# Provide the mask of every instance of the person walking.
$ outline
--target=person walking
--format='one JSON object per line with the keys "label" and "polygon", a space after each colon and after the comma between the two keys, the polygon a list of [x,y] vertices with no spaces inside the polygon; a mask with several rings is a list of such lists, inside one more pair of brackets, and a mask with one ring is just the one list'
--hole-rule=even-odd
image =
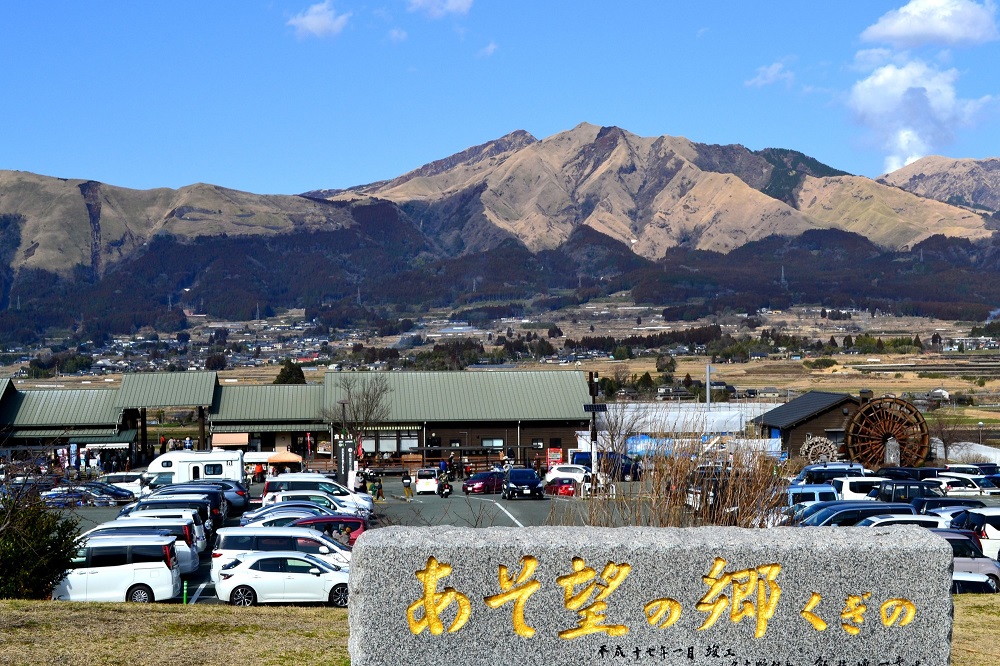
{"label": "person walking", "polygon": [[376,492],[375,501],[385,502],[385,495],[384,497],[382,478],[378,477],[375,484]]}
{"label": "person walking", "polygon": [[413,494],[412,489],[412,479],[407,469],[404,469],[402,476],[402,483],[404,491],[404,498],[406,502],[412,501]]}

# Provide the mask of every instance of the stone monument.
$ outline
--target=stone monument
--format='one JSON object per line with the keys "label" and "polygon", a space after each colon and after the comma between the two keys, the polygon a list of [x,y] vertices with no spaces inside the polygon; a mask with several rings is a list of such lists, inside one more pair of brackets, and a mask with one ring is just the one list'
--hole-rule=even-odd
{"label": "stone monument", "polygon": [[944,666],[950,660],[952,552],[946,541],[918,526],[884,528],[779,528],[760,530],[729,528],[418,528],[390,527],[364,532],[354,548],[350,572],[349,645],[352,666],[446,664],[575,666],[583,664],[730,666]]}

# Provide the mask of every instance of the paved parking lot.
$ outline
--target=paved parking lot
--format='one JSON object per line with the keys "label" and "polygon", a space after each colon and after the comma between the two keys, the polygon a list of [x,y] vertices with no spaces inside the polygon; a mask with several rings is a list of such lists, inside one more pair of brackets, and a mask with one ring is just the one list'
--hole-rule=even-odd
{"label": "paved parking lot", "polygon": [[[548,523],[554,504],[579,501],[563,498],[504,500],[498,494],[465,496],[460,492],[444,499],[433,494],[418,495],[410,502],[404,501],[401,484],[390,478],[385,482],[386,501],[375,506],[380,516],[373,527],[389,524],[415,526],[449,525],[473,527],[489,527],[493,526],[518,527],[543,525]],[[200,570],[186,577],[189,603],[219,603],[210,579],[211,545],[202,556]],[[102,523],[115,519],[120,511],[118,507],[79,507],[71,511],[80,521],[81,531],[86,531]],[[239,526],[239,516],[227,520],[226,526]]]}

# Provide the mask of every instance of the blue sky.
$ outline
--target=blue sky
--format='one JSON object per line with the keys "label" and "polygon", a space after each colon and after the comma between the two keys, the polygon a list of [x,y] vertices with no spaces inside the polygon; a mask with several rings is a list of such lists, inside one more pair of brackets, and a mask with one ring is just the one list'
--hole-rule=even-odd
{"label": "blue sky", "polygon": [[796,149],[843,170],[872,177],[926,154],[981,158],[1000,155],[1000,34],[995,0],[929,0],[820,3],[781,0],[711,3],[483,0],[306,0],[235,0],[148,2],[5,2],[0,9],[0,168],[99,181],[132,188],[177,187],[201,181],[259,193],[297,193],[312,189],[344,187],[388,178],[520,128],[541,139],[584,122],[618,126],[642,136],[679,135],[699,142]]}

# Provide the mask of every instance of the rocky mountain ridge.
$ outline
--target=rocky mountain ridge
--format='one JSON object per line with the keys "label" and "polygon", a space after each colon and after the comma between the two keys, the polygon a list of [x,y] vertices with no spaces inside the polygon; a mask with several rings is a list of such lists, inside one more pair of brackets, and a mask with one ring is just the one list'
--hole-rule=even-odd
{"label": "rocky mountain ridge", "polygon": [[508,238],[516,238],[533,252],[558,247],[577,226],[588,226],[623,243],[639,255],[655,261],[669,247],[687,247],[726,253],[749,242],[773,235],[798,235],[809,229],[842,229],[860,233],[890,250],[909,247],[937,233],[976,240],[990,235],[981,212],[933,200],[832,168],[796,151],[776,149],[753,151],[738,145],[721,146],[695,143],[681,137],[640,137],[619,128],[584,124],[536,142],[517,132],[391,180],[338,191],[308,193],[342,201],[371,196],[396,202],[422,226],[444,235],[443,243],[450,253],[481,251]]}

